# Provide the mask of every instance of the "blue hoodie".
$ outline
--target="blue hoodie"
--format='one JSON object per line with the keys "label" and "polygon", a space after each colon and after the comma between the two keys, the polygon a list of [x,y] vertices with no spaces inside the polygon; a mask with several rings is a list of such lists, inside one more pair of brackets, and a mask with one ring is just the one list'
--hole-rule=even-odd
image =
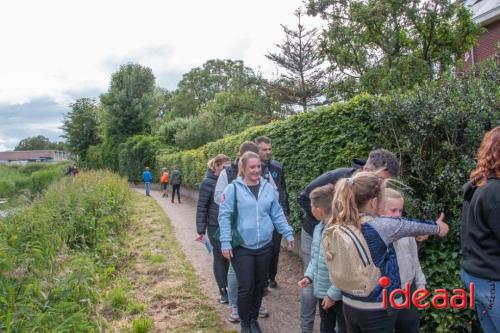
{"label": "blue hoodie", "polygon": [[238,230],[244,242],[242,246],[249,249],[258,249],[263,247],[272,241],[272,235],[274,228],[289,241],[293,241],[293,230],[287,222],[283,210],[280,206],[278,196],[274,188],[268,181],[261,177],[258,198],[258,201],[240,176],[224,189],[224,199],[220,202],[219,213],[221,250],[228,250],[232,248],[230,243],[231,239],[231,219],[234,203],[234,191],[236,188],[237,194],[238,222]]}
{"label": "blue hoodie", "polygon": [[152,175],[150,171],[148,170],[147,170],[143,172],[143,181],[146,183],[150,183],[152,180]]}

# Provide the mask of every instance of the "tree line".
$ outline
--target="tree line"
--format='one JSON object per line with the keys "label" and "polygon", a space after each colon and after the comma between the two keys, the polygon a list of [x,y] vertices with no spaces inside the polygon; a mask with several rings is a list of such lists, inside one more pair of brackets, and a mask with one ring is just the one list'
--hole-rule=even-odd
{"label": "tree line", "polygon": [[[451,69],[459,67],[461,55],[473,46],[482,29],[473,22],[470,12],[459,2],[444,0],[308,0],[306,8],[295,11],[297,24],[292,27],[282,25],[284,40],[265,56],[279,68],[279,75],[269,80],[240,60],[220,59],[210,60],[184,74],[176,89],[172,91],[159,87],[151,69],[135,63],[124,64],[112,75],[108,90],[97,99],[81,98],[70,104],[71,111],[66,114],[62,128],[68,147],[78,155],[83,166],[94,167],[106,167],[126,173],[146,165],[154,165],[157,152],[192,149],[255,125],[265,124],[300,111],[304,112],[323,104],[347,100],[361,93],[384,95],[394,92],[411,90],[429,81],[437,80]],[[322,29],[304,27],[303,15],[318,16],[324,24]]]}

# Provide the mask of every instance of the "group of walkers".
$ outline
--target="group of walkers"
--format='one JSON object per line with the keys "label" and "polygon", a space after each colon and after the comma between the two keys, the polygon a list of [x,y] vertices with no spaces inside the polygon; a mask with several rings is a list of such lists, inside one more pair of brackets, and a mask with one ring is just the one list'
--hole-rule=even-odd
{"label": "group of walkers", "polygon": [[[162,197],[168,198],[168,185],[172,185],[171,203],[174,203],[175,194],[177,193],[177,199],[179,204],[181,203],[180,196],[180,188],[182,184],[182,174],[178,167],[174,164],[172,174],[170,175],[167,168],[163,167],[159,182],[162,190]],[[150,197],[151,184],[153,177],[149,167],[145,167],[145,169],[143,172],[143,180],[145,184],[145,195]]]}
{"label": "group of walkers", "polygon": [[[404,195],[395,189],[405,185],[395,180],[399,173],[399,160],[394,154],[384,149],[371,151],[366,161],[355,159],[351,167],[341,168],[326,172],[307,185],[297,199],[304,212],[300,249],[304,265],[304,276],[297,284],[301,288],[300,307],[300,330],[305,333],[312,332],[317,308],[321,317],[320,332],[420,332],[420,321],[417,309],[413,307],[401,310],[383,306],[383,288],[389,293],[407,284],[414,290],[425,287],[427,282],[419,262],[417,242],[424,241],[429,234],[445,237],[449,230],[442,213],[434,222],[403,218]],[[247,141],[241,144],[237,159],[231,162],[227,156],[220,154],[208,162],[208,170],[200,188],[196,219],[197,233],[202,236],[207,235],[213,246],[213,271],[220,293],[220,302],[231,305],[230,321],[240,321],[242,333],[261,333],[258,318],[270,316],[261,303],[267,288],[275,288],[281,237],[286,238],[289,250],[294,247],[294,233],[288,222],[289,206],[282,164],[272,159],[272,143],[268,137],[259,137],[253,142]],[[479,318],[485,332],[500,332],[500,300],[494,296],[500,284],[500,126],[486,134],[479,150],[477,166],[464,188],[461,276],[464,283],[475,282],[476,302]],[[383,276],[388,278],[385,287],[378,283]],[[397,303],[403,302],[402,298],[396,298]]]}

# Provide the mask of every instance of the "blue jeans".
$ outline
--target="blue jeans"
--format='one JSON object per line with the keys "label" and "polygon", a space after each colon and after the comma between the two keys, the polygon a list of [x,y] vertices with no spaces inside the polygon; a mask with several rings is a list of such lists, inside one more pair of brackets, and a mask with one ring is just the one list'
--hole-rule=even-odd
{"label": "blue jeans", "polygon": [[146,195],[150,195],[151,183],[149,182],[145,182],[146,189],[145,192],[146,190]]}
{"label": "blue jeans", "polygon": [[475,291],[475,305],[482,328],[485,333],[496,333],[500,332],[500,296],[500,285],[500,281],[488,280],[473,276],[461,268],[461,278],[468,290],[470,282],[474,283]]}
{"label": "blue jeans", "polygon": [[229,303],[231,307],[233,310],[237,310],[238,287],[238,281],[233,267],[231,263],[229,266],[227,277],[228,291],[228,297]]}
{"label": "blue jeans", "polygon": [[[307,287],[301,289],[300,301],[301,305],[300,324],[302,333],[313,333],[314,321],[316,310],[317,298],[314,296],[312,284]],[[311,258],[311,254],[312,236],[307,233],[303,228],[301,234],[301,252],[304,265],[304,271],[306,270]]]}

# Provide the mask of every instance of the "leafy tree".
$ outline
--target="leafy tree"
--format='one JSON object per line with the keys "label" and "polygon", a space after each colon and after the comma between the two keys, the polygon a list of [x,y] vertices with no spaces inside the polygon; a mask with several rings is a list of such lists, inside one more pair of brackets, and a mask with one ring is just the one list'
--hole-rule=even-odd
{"label": "leafy tree", "polygon": [[95,100],[87,98],[81,98],[70,104],[72,111],[65,114],[62,128],[64,132],[63,136],[67,141],[68,145],[72,151],[80,156],[85,161],[87,150],[91,145],[97,145],[100,141],[98,133],[97,121],[98,107]]}
{"label": "leafy tree", "polygon": [[254,89],[246,90],[234,90],[217,93],[214,98],[201,108],[198,115],[188,119],[186,127],[178,131],[174,136],[176,145],[182,149],[190,149],[198,147],[209,142],[214,141],[228,134],[233,134],[241,131],[248,127],[267,123],[278,116],[279,105],[269,97]]}
{"label": "leafy tree", "polygon": [[318,104],[318,98],[321,94],[322,87],[322,83],[325,73],[321,66],[324,63],[319,50],[319,40],[317,28],[307,30],[301,21],[302,13],[300,9],[295,12],[298,21],[296,30],[293,30],[284,25],[282,27],[285,34],[285,41],[281,44],[275,44],[281,52],[267,54],[266,57],[281,67],[285,69],[286,73],[281,75],[271,86],[271,90],[278,101],[293,108],[294,105],[300,105],[303,111],[307,111],[308,107]]}
{"label": "leafy tree", "polygon": [[362,91],[377,94],[399,89],[405,90],[423,82],[439,78],[454,62],[459,57],[472,46],[481,30],[473,21],[470,14],[461,1],[441,0],[309,0],[308,13],[319,16],[328,22],[328,28],[323,31],[321,47],[322,54],[330,61],[335,74],[330,93],[340,99],[352,96]]}
{"label": "leafy tree", "polygon": [[191,118],[179,118],[181,117],[168,121],[164,122],[159,128],[158,135],[161,139],[163,143],[168,145],[175,146],[175,136],[178,132],[183,130],[187,128],[191,121]]}
{"label": "leafy tree", "polygon": [[212,99],[220,92],[234,89],[253,88],[265,91],[267,83],[260,75],[255,73],[251,68],[245,67],[243,61],[224,60],[216,59],[207,61],[202,67],[194,68],[184,75],[178,86],[177,90],[173,94],[169,101],[170,113],[170,119],[177,117],[186,117],[197,114],[199,108]]}
{"label": "leafy tree", "polygon": [[100,99],[104,112],[104,130],[106,138],[106,149],[103,150],[104,156],[107,156],[108,161],[107,165],[116,170],[118,166],[117,153],[118,145],[129,137],[138,134],[145,134],[149,132],[153,120],[158,111],[158,101],[155,86],[155,78],[150,68],[144,67],[138,64],[128,64],[121,66],[119,71],[115,72],[112,76],[110,86],[107,93],[101,95]]}
{"label": "leafy tree", "polygon": [[42,135],[30,137],[21,140],[14,149],[16,151],[44,150],[66,150],[67,146],[62,142],[52,142],[46,137]]}
{"label": "leafy tree", "polygon": [[127,177],[132,181],[141,181],[142,179],[141,174],[145,166],[150,167],[153,172],[156,167],[156,154],[161,147],[161,143],[158,137],[142,135],[136,135],[129,138],[119,146],[119,173]]}

